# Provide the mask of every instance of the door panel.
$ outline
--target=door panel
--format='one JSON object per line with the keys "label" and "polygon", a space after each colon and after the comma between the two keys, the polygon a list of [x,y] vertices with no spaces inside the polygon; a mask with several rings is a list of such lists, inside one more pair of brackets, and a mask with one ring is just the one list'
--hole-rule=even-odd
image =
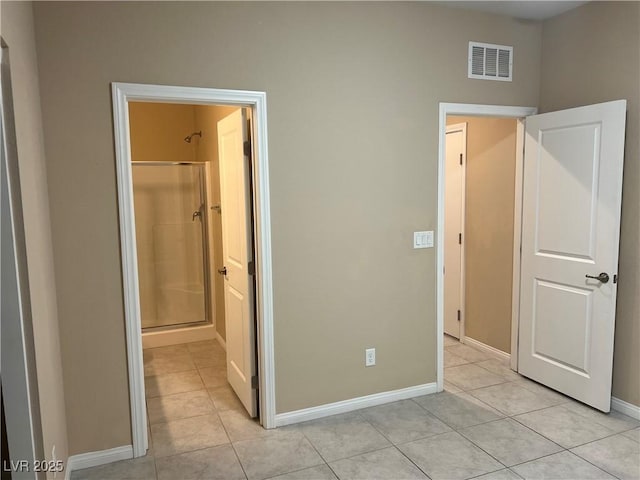
{"label": "door panel", "polygon": [[559,255],[585,259],[593,262],[597,195],[597,178],[600,162],[599,139],[601,132],[600,125],[593,124],[540,131],[538,143],[543,147],[538,150],[538,176],[536,196],[539,202],[538,210],[537,245],[536,251],[540,254]]}
{"label": "door panel", "polygon": [[[617,101],[528,117],[526,123],[523,199],[522,253],[519,346],[519,369],[520,373],[603,411],[610,411],[611,384],[617,284],[613,281],[617,269],[626,101]],[[601,272],[607,272],[611,280],[606,283],[585,276],[597,276]]]}
{"label": "door panel", "polygon": [[253,276],[249,272],[249,264],[252,260],[252,237],[250,189],[250,161],[244,154],[243,144],[246,139],[246,119],[241,108],[218,122],[218,143],[220,168],[223,257],[226,273],[224,282],[225,300],[225,315],[227,358],[227,376],[230,384],[249,413],[254,418],[257,414],[256,390],[252,388],[252,379],[256,371]]}
{"label": "door panel", "polygon": [[[584,346],[590,344],[590,317],[592,309],[593,294],[591,290],[575,288],[551,282],[536,280],[534,295],[535,299],[533,321],[533,356],[552,363],[556,362],[560,367],[584,373],[588,370],[588,360]],[[571,335],[562,336],[555,333],[557,319],[564,319],[564,329],[571,332]]]}
{"label": "door panel", "polygon": [[444,333],[460,339],[461,332],[458,317],[458,310],[462,311],[462,246],[459,241],[459,236],[463,230],[463,214],[464,186],[463,167],[460,161],[460,156],[465,154],[466,134],[466,124],[448,126],[446,135],[445,212],[445,253],[444,266],[445,270],[444,281]]}

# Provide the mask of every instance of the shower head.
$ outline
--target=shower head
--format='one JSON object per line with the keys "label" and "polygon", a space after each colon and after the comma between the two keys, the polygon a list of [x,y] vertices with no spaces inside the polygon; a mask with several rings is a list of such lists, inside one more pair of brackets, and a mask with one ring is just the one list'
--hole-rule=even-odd
{"label": "shower head", "polygon": [[202,131],[197,131],[199,132],[193,132],[192,134],[185,137],[184,140],[187,143],[191,143],[192,141],[192,137],[197,136],[201,138],[202,136]]}

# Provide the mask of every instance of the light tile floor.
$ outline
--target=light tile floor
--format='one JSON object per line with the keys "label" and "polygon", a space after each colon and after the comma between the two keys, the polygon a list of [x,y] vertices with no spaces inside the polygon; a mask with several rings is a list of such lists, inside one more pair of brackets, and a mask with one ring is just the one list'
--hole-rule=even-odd
{"label": "light tile floor", "polygon": [[640,422],[615,412],[604,414],[583,405],[512,372],[506,364],[445,335],[445,392],[419,397],[268,431],[249,418],[227,382],[225,352],[217,342],[201,342],[144,350],[144,361],[151,449],[145,457],[73,472],[72,479],[155,479],[159,480],[234,479],[427,479],[610,479],[640,479]]}

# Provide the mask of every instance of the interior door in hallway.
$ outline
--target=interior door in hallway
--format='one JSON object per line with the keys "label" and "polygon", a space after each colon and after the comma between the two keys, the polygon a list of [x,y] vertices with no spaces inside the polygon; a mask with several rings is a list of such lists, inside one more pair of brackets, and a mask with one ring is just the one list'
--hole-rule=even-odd
{"label": "interior door in hallway", "polygon": [[447,126],[446,137],[445,192],[445,225],[444,292],[444,333],[460,339],[461,333],[461,317],[463,309],[463,295],[462,280],[463,276],[462,251],[462,236],[464,220],[464,170],[463,161],[466,151],[466,123]]}
{"label": "interior door in hallway", "polygon": [[252,386],[252,379],[256,374],[254,292],[253,273],[249,270],[253,259],[250,169],[250,157],[245,155],[244,143],[247,139],[247,123],[243,109],[239,109],[218,122],[218,141],[220,173],[222,230],[223,243],[225,316],[227,357],[227,379],[252,418],[257,415],[257,399],[256,391]]}
{"label": "interior door in hallway", "polygon": [[619,242],[625,126],[626,100],[612,102],[526,117],[526,129],[523,192],[521,280],[518,369],[520,373],[605,412],[610,410]]}

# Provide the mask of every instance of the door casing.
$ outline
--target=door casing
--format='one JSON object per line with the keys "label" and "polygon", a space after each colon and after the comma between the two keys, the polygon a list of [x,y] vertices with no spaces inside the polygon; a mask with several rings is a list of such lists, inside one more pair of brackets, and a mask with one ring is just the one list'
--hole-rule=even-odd
{"label": "door casing", "polygon": [[113,82],[112,87],[117,184],[120,227],[120,243],[122,255],[123,285],[133,452],[134,457],[145,456],[148,446],[141,327],[133,198],[128,101],[154,102],[202,105],[224,105],[250,108],[254,120],[252,134],[254,141],[253,183],[256,286],[256,308],[257,324],[260,421],[265,428],[275,428],[275,405],[272,272],[271,263],[271,234],[266,104],[266,92],[124,83]]}
{"label": "door casing", "polygon": [[537,114],[537,108],[533,107],[446,103],[441,102],[439,108],[439,143],[438,166],[438,202],[437,225],[436,264],[436,317],[437,333],[436,337],[437,357],[437,368],[436,379],[438,393],[444,389],[444,251],[445,199],[446,123],[448,115],[455,115],[514,118],[518,119],[516,138],[516,170],[514,208],[513,286],[512,293],[511,350],[511,368],[517,371],[518,328],[520,284],[520,245],[522,201],[522,183],[524,140],[524,117]]}
{"label": "door casing", "polygon": [[[33,322],[31,307],[31,296],[34,292],[30,290],[19,165],[9,53],[9,47],[0,36],[0,70],[0,154],[1,212],[0,216],[2,276],[1,302],[2,322],[1,336],[2,392],[9,454],[12,461],[27,461],[33,468],[33,462],[45,458],[41,421]],[[42,472],[24,471],[20,473],[13,471],[13,478],[45,478]],[[10,467],[3,465],[3,470]]]}

